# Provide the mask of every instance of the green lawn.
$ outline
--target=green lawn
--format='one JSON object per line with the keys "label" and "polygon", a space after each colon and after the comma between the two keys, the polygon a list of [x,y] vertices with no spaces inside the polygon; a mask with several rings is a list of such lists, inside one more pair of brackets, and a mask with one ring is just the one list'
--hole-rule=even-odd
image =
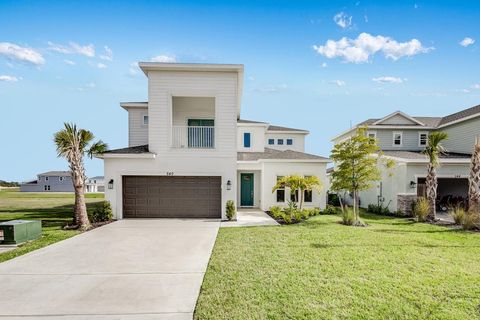
{"label": "green lawn", "polygon": [[[16,219],[37,220],[42,220],[42,230],[43,236],[39,239],[26,243],[11,251],[0,253],[0,262],[6,261],[15,257],[76,235],[79,231],[71,230],[62,230],[62,226],[67,222],[71,222],[72,218],[74,199],[74,194],[58,193],[20,193],[17,188],[13,190],[0,190],[0,221],[4,221]],[[86,194],[87,206],[91,208],[95,203],[103,200],[103,194]]]}
{"label": "green lawn", "polygon": [[366,228],[357,228],[341,225],[339,216],[318,216],[298,225],[271,227],[225,228],[220,229],[195,312],[195,319],[480,319],[480,234],[454,230],[444,227],[415,223],[402,219],[369,215],[364,219],[370,226]]}

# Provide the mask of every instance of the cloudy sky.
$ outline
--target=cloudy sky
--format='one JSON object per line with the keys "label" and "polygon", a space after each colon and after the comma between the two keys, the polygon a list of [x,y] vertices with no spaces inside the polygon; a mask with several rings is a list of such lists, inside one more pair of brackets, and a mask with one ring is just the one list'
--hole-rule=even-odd
{"label": "cloudy sky", "polygon": [[[188,2],[178,1],[109,1],[75,4],[69,1],[12,1],[0,0],[0,180],[29,180],[42,171],[67,169],[65,161],[57,158],[51,136],[67,120],[92,131],[114,148],[127,146],[127,113],[117,105],[121,101],[147,101],[147,80],[135,64],[139,61],[238,63],[246,65],[242,118],[308,129],[307,152],[328,156],[331,148],[330,137],[367,118],[380,117],[399,109],[412,115],[442,116],[480,103],[480,5],[472,1],[404,1],[400,4],[385,5],[383,1],[242,1],[238,3],[203,1]],[[87,163],[88,176],[103,174],[102,161],[94,160]]]}

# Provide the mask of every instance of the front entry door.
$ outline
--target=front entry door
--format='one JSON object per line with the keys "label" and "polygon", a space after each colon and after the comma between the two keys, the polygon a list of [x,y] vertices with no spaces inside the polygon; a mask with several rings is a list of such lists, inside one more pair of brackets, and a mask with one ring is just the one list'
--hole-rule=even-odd
{"label": "front entry door", "polygon": [[254,190],[254,177],[252,173],[241,173],[241,206],[253,206]]}

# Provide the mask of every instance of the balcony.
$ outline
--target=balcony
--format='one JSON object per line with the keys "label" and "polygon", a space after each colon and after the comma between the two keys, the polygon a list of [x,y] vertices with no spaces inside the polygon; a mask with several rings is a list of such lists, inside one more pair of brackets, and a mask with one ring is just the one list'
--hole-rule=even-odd
{"label": "balcony", "polygon": [[174,148],[197,149],[211,149],[215,147],[215,126],[181,126],[173,125],[172,128],[172,132],[171,147]]}

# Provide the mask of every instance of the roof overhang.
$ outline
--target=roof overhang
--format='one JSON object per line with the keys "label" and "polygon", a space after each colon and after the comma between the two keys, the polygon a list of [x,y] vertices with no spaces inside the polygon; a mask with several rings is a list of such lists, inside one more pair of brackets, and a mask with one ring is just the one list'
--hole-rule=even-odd
{"label": "roof overhang", "polygon": [[400,111],[397,111],[393,113],[388,115],[385,117],[374,122],[373,125],[376,125],[381,123],[397,115],[399,115],[419,125],[424,126],[425,126],[425,124],[410,116]]}
{"label": "roof overhang", "polygon": [[345,131],[344,131],[337,135],[332,138],[331,141],[334,141],[342,136],[347,134],[358,129],[358,128],[363,127],[367,128],[369,130],[382,129],[403,130],[420,130],[424,131],[433,130],[437,129],[437,128],[429,126],[422,126],[422,127],[403,125],[367,125],[359,126],[357,125]]}
{"label": "roof overhang", "polygon": [[263,162],[263,163],[267,162],[272,163],[329,163],[332,161],[329,159],[260,159],[256,160],[237,160],[237,163],[240,164],[259,163]]}
{"label": "roof overhang", "polygon": [[[426,159],[410,159],[399,157],[398,157],[383,155],[383,157],[396,161],[409,164],[428,164],[430,160]],[[470,164],[471,160],[467,158],[451,158],[447,159],[439,159],[439,163],[440,165],[447,164]]]}
{"label": "roof overhang", "polygon": [[479,117],[480,117],[480,113],[476,114],[474,114],[463,118],[452,121],[440,125],[436,128],[438,129],[452,125],[465,121]]}
{"label": "roof overhang", "polygon": [[121,102],[120,105],[122,108],[126,110],[135,108],[136,109],[144,109],[148,108],[148,102]]}
{"label": "roof overhang", "polygon": [[130,153],[130,154],[126,153],[122,154],[118,153],[107,153],[103,154],[93,155],[97,158],[102,159],[154,159],[156,158],[156,154],[152,153],[144,153],[134,154]]}
{"label": "roof overhang", "polygon": [[308,135],[310,132],[306,130],[267,130],[267,133],[281,134],[285,133],[294,134],[301,134]]}
{"label": "roof overhang", "polygon": [[153,71],[172,71],[195,72],[233,72],[237,73],[237,119],[240,119],[240,114],[243,88],[244,68],[244,64],[221,64],[187,63],[173,63],[151,62],[139,62],[138,64],[141,69],[148,78],[148,72]]}

